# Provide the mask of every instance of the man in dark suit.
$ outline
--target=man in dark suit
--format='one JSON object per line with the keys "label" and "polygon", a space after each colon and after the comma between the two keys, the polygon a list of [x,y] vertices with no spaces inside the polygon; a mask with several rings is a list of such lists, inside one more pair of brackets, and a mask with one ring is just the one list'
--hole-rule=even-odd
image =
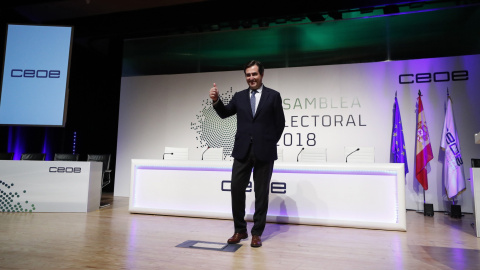
{"label": "man in dark suit", "polygon": [[263,85],[262,81],[264,73],[264,66],[258,61],[252,60],[245,65],[244,72],[249,88],[236,93],[228,104],[224,105],[218,96],[218,90],[215,83],[210,90],[210,97],[213,102],[213,107],[222,119],[237,114],[237,128],[232,155],[234,159],[232,170],[231,188],[232,210],[234,225],[234,235],[226,241],[231,244],[238,243],[243,239],[248,238],[247,225],[245,218],[245,192],[249,182],[252,170],[254,183],[255,201],[254,225],[251,231],[252,236],[251,247],[258,247],[262,246],[261,237],[265,227],[268,208],[269,191],[274,162],[277,158],[277,143],[283,132],[285,124],[285,120],[280,93]]}

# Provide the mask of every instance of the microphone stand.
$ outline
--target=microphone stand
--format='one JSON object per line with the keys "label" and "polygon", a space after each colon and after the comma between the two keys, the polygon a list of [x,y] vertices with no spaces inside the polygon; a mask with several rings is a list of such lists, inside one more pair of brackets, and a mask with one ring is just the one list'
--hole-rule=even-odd
{"label": "microphone stand", "polygon": [[303,146],[302,149],[300,151],[297,155],[297,162],[299,162],[299,157],[300,153],[304,150]]}
{"label": "microphone stand", "polygon": [[204,153],[210,148],[208,145],[206,150],[204,150],[204,152],[202,154],[201,160],[204,160]]}
{"label": "microphone stand", "polygon": [[353,151],[349,154],[346,156],[346,163],[348,163],[348,157],[352,154],[360,150],[360,148],[357,148],[357,149]]}

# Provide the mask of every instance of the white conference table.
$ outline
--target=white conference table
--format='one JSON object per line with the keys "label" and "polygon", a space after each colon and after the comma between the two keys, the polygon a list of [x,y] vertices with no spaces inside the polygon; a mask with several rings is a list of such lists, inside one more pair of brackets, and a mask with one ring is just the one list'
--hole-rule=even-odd
{"label": "white conference table", "polygon": [[[271,222],[350,227],[406,231],[405,186],[404,164],[390,163],[385,164],[375,163],[310,164],[306,163],[288,163],[276,162],[272,178],[267,221]],[[136,213],[231,219],[230,181],[232,161],[187,161],[132,159],[129,212]],[[253,179],[247,191],[247,220],[252,220],[254,209]]]}
{"label": "white conference table", "polygon": [[0,212],[87,212],[99,209],[101,196],[102,184],[102,162],[62,161],[39,161],[17,160],[0,160]]}
{"label": "white conference table", "polygon": [[480,168],[470,168],[471,184],[471,189],[473,200],[474,219],[475,225],[476,236],[480,238]]}

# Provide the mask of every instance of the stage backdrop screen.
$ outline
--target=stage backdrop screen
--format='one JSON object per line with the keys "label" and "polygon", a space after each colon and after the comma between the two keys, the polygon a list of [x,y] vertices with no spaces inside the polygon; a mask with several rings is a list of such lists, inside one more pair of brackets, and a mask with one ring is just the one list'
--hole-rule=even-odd
{"label": "stage backdrop screen", "polygon": [[68,97],[68,78],[73,31],[73,27],[59,26],[8,25],[6,42],[2,84],[0,99],[0,125],[23,125],[46,126],[65,126],[66,112]]}

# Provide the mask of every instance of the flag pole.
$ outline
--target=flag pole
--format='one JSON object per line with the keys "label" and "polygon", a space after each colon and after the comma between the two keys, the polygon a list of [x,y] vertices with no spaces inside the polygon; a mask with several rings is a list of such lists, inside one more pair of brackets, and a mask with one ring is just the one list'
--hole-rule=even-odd
{"label": "flag pole", "polygon": [[[432,216],[434,215],[433,204],[427,204],[426,201],[425,189],[422,183],[423,190],[424,208],[424,216]],[[419,102],[420,102],[422,94],[420,88],[418,92],[418,96]],[[419,111],[418,113],[420,114],[421,112]],[[428,190],[428,186],[427,184],[427,188]],[[428,163],[429,159],[427,162]],[[426,171],[426,168],[425,169]]]}
{"label": "flag pole", "polygon": [[[422,185],[423,193],[424,206],[426,203],[425,190]],[[422,96],[421,91],[419,88],[418,93],[419,98]],[[424,210],[425,212],[425,209]]]}
{"label": "flag pole", "polygon": [[[452,199],[452,205],[455,205],[455,197],[456,197],[455,195]],[[448,103],[449,94],[449,90],[447,86],[447,101]]]}

